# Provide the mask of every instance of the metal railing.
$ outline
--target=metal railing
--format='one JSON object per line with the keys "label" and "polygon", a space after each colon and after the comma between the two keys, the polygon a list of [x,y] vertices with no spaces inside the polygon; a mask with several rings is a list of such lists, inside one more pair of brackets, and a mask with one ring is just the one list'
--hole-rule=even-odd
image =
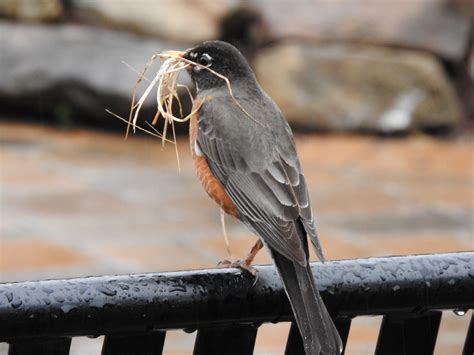
{"label": "metal railing", "polygon": [[[182,329],[189,332],[197,331],[193,354],[252,354],[259,326],[263,323],[292,321],[292,313],[274,266],[256,266],[260,273],[257,282],[245,272],[235,269],[220,269],[114,276],[107,276],[0,284],[0,342],[9,342],[9,354],[69,354],[71,337],[105,335],[101,354],[161,354],[167,329]],[[344,342],[346,344],[352,318],[363,315],[384,315],[376,347],[376,354],[432,354],[434,349],[441,317],[441,310],[453,310],[460,314],[474,307],[474,252],[453,253],[332,261],[324,263],[312,263],[313,272],[325,303],[334,320]],[[304,354],[298,330],[292,322],[285,350],[285,354]],[[463,354],[474,354],[474,328],[472,319],[466,334]]]}

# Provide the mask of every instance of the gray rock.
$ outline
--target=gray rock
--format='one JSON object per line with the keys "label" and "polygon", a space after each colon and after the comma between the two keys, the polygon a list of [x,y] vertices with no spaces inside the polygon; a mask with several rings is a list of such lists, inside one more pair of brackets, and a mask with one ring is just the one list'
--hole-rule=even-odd
{"label": "gray rock", "polygon": [[315,39],[329,41],[344,41],[375,44],[425,50],[452,60],[460,60],[466,52],[469,38],[470,22],[469,13],[473,13],[472,0],[415,0],[403,1],[381,0],[356,0],[334,1],[321,0],[305,1],[291,1],[255,0],[250,3],[261,12],[266,22],[271,36],[278,39],[299,38]]}
{"label": "gray rock", "polygon": [[430,55],[412,51],[355,46],[337,45],[319,45],[308,43],[290,43],[273,46],[263,51],[256,57],[255,66],[257,76],[262,85],[280,106],[291,122],[307,127],[329,130],[363,130],[389,132],[403,131],[422,128],[454,127],[460,124],[462,118],[457,99],[439,64]]}
{"label": "gray rock", "polygon": [[[180,45],[154,40],[146,40],[137,36],[108,30],[71,25],[48,26],[44,25],[23,25],[0,21],[0,101],[3,110],[12,109],[48,116],[67,124],[69,120],[88,120],[97,123],[118,123],[103,111],[108,108],[127,118],[132,90],[139,75],[124,65],[123,61],[140,71],[153,54],[168,49],[184,49]],[[152,78],[161,62],[157,59],[157,64],[150,69],[147,76]],[[156,105],[150,100],[148,108]]]}
{"label": "gray rock", "polygon": [[140,33],[153,35],[163,39],[188,43],[193,43],[215,38],[218,36],[220,18],[222,18],[236,2],[236,0],[219,0],[215,1],[193,0],[168,0],[152,1],[148,0],[128,1],[73,0],[72,3],[75,10],[82,20],[106,26],[112,26]]}
{"label": "gray rock", "polygon": [[63,6],[61,0],[0,0],[0,16],[1,16],[29,21],[46,21],[58,19],[63,13]]}

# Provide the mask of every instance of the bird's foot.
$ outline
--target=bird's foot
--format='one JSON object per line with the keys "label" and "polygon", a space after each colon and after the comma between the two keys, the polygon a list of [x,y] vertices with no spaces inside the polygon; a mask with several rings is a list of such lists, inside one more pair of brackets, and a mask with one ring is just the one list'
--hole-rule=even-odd
{"label": "bird's foot", "polygon": [[257,278],[258,276],[258,270],[245,260],[239,260],[232,262],[228,260],[223,260],[218,263],[218,267],[221,268],[238,268],[242,270],[244,270],[250,273],[253,277]]}

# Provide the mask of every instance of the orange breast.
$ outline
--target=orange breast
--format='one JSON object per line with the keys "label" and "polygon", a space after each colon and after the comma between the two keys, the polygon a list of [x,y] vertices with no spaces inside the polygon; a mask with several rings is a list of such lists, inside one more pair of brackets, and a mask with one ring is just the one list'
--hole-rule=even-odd
{"label": "orange breast", "polygon": [[[190,145],[194,163],[197,173],[197,175],[205,191],[227,214],[237,217],[238,213],[237,208],[218,179],[213,175],[206,160],[205,156],[197,154],[195,150],[195,145],[197,133],[198,119],[198,115],[197,113],[190,119]],[[193,109],[200,104],[196,100],[193,106]]]}

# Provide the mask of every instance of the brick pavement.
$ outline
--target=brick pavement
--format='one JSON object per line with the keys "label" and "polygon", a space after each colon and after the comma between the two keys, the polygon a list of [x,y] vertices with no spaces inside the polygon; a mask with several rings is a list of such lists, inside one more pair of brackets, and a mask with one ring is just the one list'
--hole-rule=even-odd
{"label": "brick pavement", "polygon": [[[211,267],[226,256],[219,219],[219,211],[205,195],[194,176],[186,139],[180,139],[181,173],[177,171],[173,148],[169,146],[162,151],[157,140],[133,137],[124,143],[122,136],[84,131],[62,131],[44,127],[0,123],[1,196],[0,257],[0,281],[53,278],[100,274],[157,271]],[[473,142],[471,137],[442,140],[421,136],[398,139],[385,139],[368,136],[333,135],[299,135],[297,141],[315,212],[324,249],[328,258],[333,259],[400,254],[474,250],[473,225],[474,195]],[[446,313],[443,317],[436,354],[459,353],[468,318]],[[356,319],[350,335],[347,354],[370,354],[374,347],[380,317]],[[260,328],[256,349],[258,354],[278,354],[285,340],[287,325],[271,325]],[[227,227],[235,257],[243,256],[254,241],[254,237],[239,224],[227,218]],[[192,346],[194,335],[171,331],[165,348],[167,354],[185,354]],[[73,354],[93,354],[100,346],[100,339],[79,338],[73,341]],[[265,252],[257,257],[258,264],[270,262]]]}

